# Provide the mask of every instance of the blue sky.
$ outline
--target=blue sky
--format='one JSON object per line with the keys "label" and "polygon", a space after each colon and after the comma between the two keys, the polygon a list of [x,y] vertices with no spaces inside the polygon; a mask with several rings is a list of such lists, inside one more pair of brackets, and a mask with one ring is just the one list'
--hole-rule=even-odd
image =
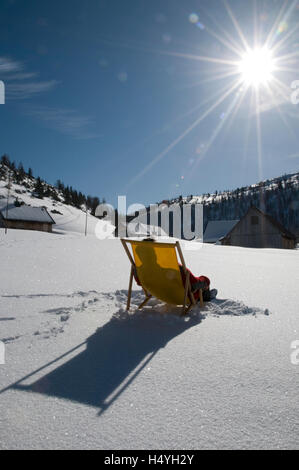
{"label": "blue sky", "polygon": [[[51,183],[59,179],[85,193],[103,197],[115,205],[117,195],[127,195],[128,203],[153,203],[169,197],[230,189],[298,170],[298,132],[299,106],[291,103],[291,82],[298,80],[299,10],[298,1],[262,0],[199,1],[163,0],[89,0],[85,2],[74,0],[0,0],[0,79],[6,84],[6,104],[0,107],[1,154],[6,153],[17,162],[22,161],[25,167],[31,166],[35,173]],[[256,101],[257,90],[240,82],[237,68],[233,63],[241,60],[236,51],[245,51],[245,42],[250,48],[263,46],[267,38],[270,49],[277,47],[275,59],[282,57],[273,73],[275,80],[269,82],[267,90],[262,84],[257,92],[260,100]]]}

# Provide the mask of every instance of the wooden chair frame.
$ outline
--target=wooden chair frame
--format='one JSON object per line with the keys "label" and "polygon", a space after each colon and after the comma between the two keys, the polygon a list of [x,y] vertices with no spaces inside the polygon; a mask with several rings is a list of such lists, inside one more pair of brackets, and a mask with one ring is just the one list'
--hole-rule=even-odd
{"label": "wooden chair frame", "polygon": [[[165,244],[176,248],[183,271],[185,275],[184,298],[182,310],[180,315],[186,315],[195,304],[197,303],[194,297],[194,293],[191,289],[190,278],[190,272],[187,270],[181,247],[178,241],[174,243],[169,243]],[[131,301],[132,287],[133,283],[134,275],[137,271],[134,259],[126,243],[130,243],[132,240],[121,238],[121,242],[126,252],[131,264],[131,268],[129,280],[128,294],[127,305],[127,309],[129,312]],[[142,302],[138,307],[140,310],[149,301],[152,296],[141,284],[141,286],[145,294],[145,298]],[[203,293],[201,288],[199,289],[200,305],[202,307],[204,306],[203,299]],[[150,243],[160,245],[161,243],[153,241],[154,242],[147,242]],[[188,298],[190,302],[187,306]]]}

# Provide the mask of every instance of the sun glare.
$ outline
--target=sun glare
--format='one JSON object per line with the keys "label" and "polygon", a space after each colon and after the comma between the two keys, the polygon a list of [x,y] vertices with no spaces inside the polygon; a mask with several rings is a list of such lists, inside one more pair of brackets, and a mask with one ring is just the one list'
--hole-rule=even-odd
{"label": "sun glare", "polygon": [[239,71],[242,77],[243,81],[249,85],[257,86],[262,85],[266,85],[272,78],[272,73],[274,69],[274,61],[271,52],[266,48],[256,48],[258,49],[249,50],[244,56],[242,60],[239,65]]}
{"label": "sun glare", "polygon": [[[199,73],[204,72],[200,80],[190,84],[191,87],[211,82],[218,83],[225,82],[223,87],[215,86],[215,93],[210,93],[198,104],[186,113],[180,115],[175,122],[182,120],[187,116],[197,112],[196,118],[165,148],[152,159],[148,165],[139,172],[137,176],[130,181],[130,185],[143,176],[156,164],[161,160],[208,117],[219,109],[219,121],[196,162],[194,169],[205,157],[219,134],[224,131],[228,133],[239,113],[248,112],[248,118],[246,124],[244,147],[244,157],[247,157],[252,129],[252,121],[255,120],[256,145],[258,168],[261,176],[263,155],[261,120],[264,112],[275,111],[294,138],[293,128],[289,124],[286,109],[283,105],[290,102],[290,85],[298,72],[298,56],[297,37],[299,25],[292,20],[297,12],[299,0],[285,0],[282,6],[277,8],[277,15],[272,25],[267,23],[271,16],[264,12],[267,2],[254,2],[253,17],[248,19],[254,34],[248,39],[244,33],[228,1],[223,0],[227,15],[231,21],[233,28],[225,27],[215,19],[213,15],[207,15],[211,23],[206,25],[202,21],[204,17],[192,12],[189,16],[189,22],[201,33],[216,39],[221,45],[221,55],[199,55],[195,53],[159,49],[159,54],[207,63],[207,68],[199,67]],[[288,25],[288,17],[294,22],[294,26]],[[230,55],[222,54],[222,49],[226,48]],[[259,14],[258,3],[261,4],[262,14]],[[215,24],[217,29],[213,29],[211,22]],[[230,103],[226,100],[230,96]],[[269,33],[265,34],[269,27]]]}

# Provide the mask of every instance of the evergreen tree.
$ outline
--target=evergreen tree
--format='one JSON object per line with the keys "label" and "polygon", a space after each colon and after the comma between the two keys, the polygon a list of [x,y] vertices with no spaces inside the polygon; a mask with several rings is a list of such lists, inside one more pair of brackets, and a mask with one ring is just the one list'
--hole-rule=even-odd
{"label": "evergreen tree", "polygon": [[14,206],[16,207],[20,207],[22,204],[18,199],[17,197],[14,202]]}
{"label": "evergreen tree", "polygon": [[4,154],[1,158],[1,163],[9,168],[10,168],[10,160],[8,155]]}
{"label": "evergreen tree", "polygon": [[35,183],[34,191],[37,195],[38,198],[43,199],[44,195],[44,188],[40,177],[39,176],[36,180],[36,185]]}
{"label": "evergreen tree", "polygon": [[23,180],[25,176],[25,172],[22,162],[20,162],[18,168],[18,172],[20,176],[22,179]]}

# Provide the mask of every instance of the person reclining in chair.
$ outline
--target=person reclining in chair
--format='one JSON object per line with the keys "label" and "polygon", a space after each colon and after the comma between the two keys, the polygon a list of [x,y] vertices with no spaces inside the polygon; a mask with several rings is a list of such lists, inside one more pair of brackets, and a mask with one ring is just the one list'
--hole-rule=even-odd
{"label": "person reclining in chair", "polygon": [[[187,268],[186,268],[189,273],[189,281],[190,279],[191,290],[193,293],[195,300],[199,301],[199,290],[202,289],[203,295],[203,301],[206,302],[211,300],[216,297],[218,291],[215,289],[210,290],[210,279],[207,277],[203,275],[197,277]],[[183,282],[185,282],[185,275],[182,266],[180,265],[181,274]]]}
{"label": "person reclining in chair", "polygon": [[[200,289],[202,289],[203,297],[203,301],[206,302],[211,300],[215,298],[218,292],[216,289],[210,290],[210,279],[205,276],[194,276],[192,272],[187,268],[186,268],[189,273],[189,279],[191,287],[191,290],[196,301],[200,301]],[[182,265],[178,265],[180,266],[181,276],[184,285],[186,280],[184,271]],[[134,271],[133,274],[136,282],[140,287],[141,284],[138,278],[137,272]],[[156,259],[154,252],[153,251],[152,256],[152,264],[155,265]],[[156,240],[152,238],[147,238],[142,241],[150,241],[154,242]],[[164,269],[162,268],[157,264],[158,269]]]}

